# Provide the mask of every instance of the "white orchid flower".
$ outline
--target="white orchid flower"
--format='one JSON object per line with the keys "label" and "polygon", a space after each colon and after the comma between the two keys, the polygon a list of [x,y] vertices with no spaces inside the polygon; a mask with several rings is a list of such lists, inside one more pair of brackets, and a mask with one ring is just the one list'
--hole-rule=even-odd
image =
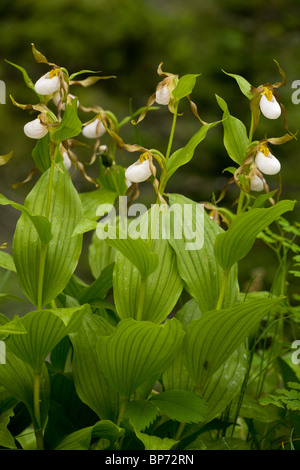
{"label": "white orchid flower", "polygon": [[258,192],[263,191],[264,187],[265,179],[261,179],[258,175],[254,174],[251,178],[250,183],[250,190]]}
{"label": "white orchid flower", "polygon": [[35,90],[38,94],[43,95],[49,95],[56,92],[60,87],[60,80],[58,74],[59,69],[54,69],[42,76],[35,84]]}
{"label": "white orchid flower", "polygon": [[72,163],[69,157],[67,152],[63,152],[62,156],[63,158],[63,163],[66,169],[69,170],[71,167]]}
{"label": "white orchid flower", "polygon": [[146,181],[152,174],[150,167],[150,162],[149,158],[144,159],[142,155],[139,160],[136,161],[136,162],[129,166],[125,172],[125,177],[128,181],[127,182],[129,185],[129,182],[134,183],[138,183]]}
{"label": "white orchid flower", "polygon": [[155,94],[155,102],[161,105],[168,105],[170,101],[171,97],[171,95],[167,85],[164,85],[164,86],[158,89],[157,90]]}
{"label": "white orchid flower", "polygon": [[100,137],[106,132],[106,129],[102,122],[100,118],[97,118],[85,126],[83,128],[82,133],[85,137],[93,139]]}
{"label": "white orchid flower", "polygon": [[257,167],[261,172],[262,173],[268,175],[274,175],[280,172],[281,166],[281,165],[278,159],[270,152],[268,148],[264,146],[257,154],[255,158],[255,162]]}
{"label": "white orchid flower", "polygon": [[271,91],[267,89],[267,92],[263,93],[260,100],[260,109],[263,115],[269,119],[277,119],[281,114],[281,108],[278,102]]}
{"label": "white orchid flower", "polygon": [[43,137],[48,133],[48,129],[46,125],[41,123],[40,119],[38,118],[37,118],[25,124],[24,128],[24,132],[27,137],[34,139],[39,139]]}

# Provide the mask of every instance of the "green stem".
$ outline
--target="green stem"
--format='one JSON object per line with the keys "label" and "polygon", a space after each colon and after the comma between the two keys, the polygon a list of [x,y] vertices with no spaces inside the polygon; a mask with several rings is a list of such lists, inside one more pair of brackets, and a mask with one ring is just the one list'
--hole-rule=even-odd
{"label": "green stem", "polygon": [[220,310],[222,307],[225,294],[226,290],[227,283],[229,275],[230,270],[226,270],[225,272],[224,270],[224,275],[222,281],[221,287],[220,289],[219,296],[216,308],[216,310]]}
{"label": "green stem", "polygon": [[243,206],[244,198],[245,194],[243,190],[240,191],[240,192],[238,204],[237,211],[237,215],[238,215],[243,212]]}
{"label": "green stem", "polygon": [[179,441],[181,437],[183,431],[185,427],[186,423],[182,422],[182,424],[181,422],[178,428],[174,439],[175,441]]}
{"label": "green stem", "polygon": [[176,102],[173,117],[172,126],[171,128],[169,140],[166,155],[166,161],[167,161],[170,155],[174,137],[175,130],[177,118],[177,114],[178,106],[179,102]]}
{"label": "green stem", "polygon": [[44,446],[43,445],[43,433],[41,424],[40,405],[40,384],[41,372],[39,371],[35,371],[34,373],[33,396],[34,414],[35,418],[35,432],[37,447],[38,450],[42,450]]}
{"label": "green stem", "polygon": [[117,426],[121,426],[120,425],[123,419],[125,410],[127,403],[127,399],[121,399],[120,404],[119,413],[118,418],[116,424]]}

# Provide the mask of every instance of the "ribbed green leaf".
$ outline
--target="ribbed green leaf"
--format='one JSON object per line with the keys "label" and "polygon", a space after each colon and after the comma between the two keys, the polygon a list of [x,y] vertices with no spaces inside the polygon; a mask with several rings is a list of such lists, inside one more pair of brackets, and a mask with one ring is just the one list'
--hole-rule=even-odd
{"label": "ribbed green leaf", "polygon": [[37,233],[42,243],[48,244],[52,238],[51,225],[48,219],[42,215],[38,215],[31,210],[27,206],[23,206],[10,200],[9,200],[4,196],[0,194],[0,205],[9,205],[15,209],[21,211],[24,216],[28,218],[27,222],[31,221],[34,226]]}
{"label": "ribbed green leaf", "polygon": [[117,193],[109,189],[105,188],[99,188],[93,191],[81,193],[79,196],[81,200],[83,208],[84,216],[91,219],[95,218],[96,220],[100,217],[99,212],[97,215],[97,209],[99,205],[103,204],[109,204],[113,205],[117,197]]}
{"label": "ribbed green leaf", "polygon": [[[146,278],[144,288],[144,294],[141,293],[141,275],[136,267],[120,253],[116,254],[113,279],[114,297],[117,312],[120,318],[137,318],[139,307],[140,296],[143,295],[141,314],[141,319],[151,321],[155,323],[160,323],[169,315],[176,304],[182,292],[183,283],[177,269],[175,255],[167,240],[160,238],[154,238],[152,245],[151,250],[158,258],[158,265],[155,271]],[[149,213],[142,216],[141,221],[141,227],[143,224],[143,217],[147,217],[151,218],[151,209]],[[157,223],[157,229],[161,225]]]}
{"label": "ribbed green leaf", "polygon": [[243,77],[239,75],[235,74],[228,73],[224,71],[223,71],[226,75],[230,76],[235,79],[242,93],[250,100],[253,98],[253,94],[251,91],[251,84]]}
{"label": "ribbed green leaf", "polygon": [[285,212],[293,210],[295,203],[294,201],[282,200],[273,206],[268,208],[257,208],[236,216],[232,223],[227,231],[218,235],[215,242],[215,255],[219,264],[224,270],[228,270],[237,262],[246,256],[252,247],[258,234],[278,218]]}
{"label": "ribbed green leaf", "polygon": [[71,334],[70,337],[74,350],[73,354],[72,369],[76,391],[81,400],[85,403],[98,415],[100,419],[110,419],[114,421],[117,419],[119,404],[119,397],[106,378],[103,372],[103,365],[101,356],[98,356],[96,348],[99,341],[102,341],[102,336],[109,335],[114,331],[114,328],[99,316],[92,314],[87,314],[84,319],[81,328],[75,334]]}
{"label": "ribbed green leaf", "polygon": [[146,278],[157,269],[158,263],[159,262],[157,254],[155,252],[151,252],[149,245],[146,241],[140,238],[132,239],[128,233],[120,231],[118,227],[106,226],[105,234],[107,234],[107,238],[105,240],[107,244],[121,253],[137,268],[142,278]]}
{"label": "ribbed green leaf", "polygon": [[141,321],[137,322],[132,319],[126,319],[120,321],[112,336],[104,337],[98,345],[99,360],[101,359],[102,368],[105,375],[114,388],[123,396],[129,398],[132,392],[139,387],[150,378],[159,376],[161,373],[172,361],[181,344],[184,333],[180,324],[176,319],[169,320],[162,325],[156,325],[150,322]]}
{"label": "ribbed green leaf", "polygon": [[74,432],[65,437],[54,450],[89,450],[92,438],[103,438],[108,439],[112,443],[122,437],[125,431],[114,424],[114,423],[108,420],[100,421],[93,426],[87,427]]}
{"label": "ribbed green leaf", "polygon": [[115,256],[116,250],[108,245],[104,240],[99,239],[95,231],[93,234],[91,244],[89,245],[88,258],[90,268],[93,275],[96,280],[100,275],[103,269],[115,261]]}
{"label": "ribbed green leaf", "polygon": [[7,340],[7,344],[12,352],[30,365],[34,370],[39,371],[46,357],[65,336],[77,330],[81,324],[83,317],[89,310],[89,306],[81,306],[83,307],[49,310],[37,310],[27,314],[20,319],[27,333],[20,338],[12,337]]}
{"label": "ribbed green leaf", "polygon": [[247,131],[245,126],[242,121],[241,121],[235,117],[230,115],[226,102],[220,97],[216,95],[217,100],[219,105],[223,111],[223,122],[222,120],[224,131],[224,145],[230,158],[237,163],[241,165],[246,156],[248,145],[248,140]]}
{"label": "ribbed green leaf", "polygon": [[[192,221],[190,221],[196,231],[196,236],[200,241],[204,230],[204,240],[203,247],[198,250],[186,250],[186,243],[191,242],[186,237],[183,229],[182,234],[182,239],[171,236],[169,241],[176,254],[179,273],[186,284],[186,288],[191,295],[197,300],[201,312],[209,311],[216,308],[218,296],[224,274],[223,270],[218,264],[214,255],[214,245],[216,237],[224,231],[210,219],[208,215],[204,212],[204,227],[200,226],[196,227],[196,209],[197,203],[181,195],[175,194],[169,194],[169,199],[171,207],[176,215],[177,211],[176,205],[178,204],[184,214],[184,204],[192,206]],[[231,305],[237,301],[239,289],[237,275],[237,268],[235,265],[230,273],[224,303],[225,307]]]}
{"label": "ribbed green leaf", "polygon": [[255,328],[266,314],[282,301],[282,298],[268,298],[238,303],[226,309],[208,312],[197,320],[193,320],[187,328],[186,336],[183,343],[184,351],[184,359],[189,373],[193,378],[198,386],[203,385],[207,378],[215,372],[249,335]]}
{"label": "ribbed green leaf", "polygon": [[50,137],[48,132],[42,139],[38,139],[38,140],[32,152],[32,156],[36,166],[42,172],[44,172],[48,170],[51,164],[50,151],[49,152]]}
{"label": "ribbed green leaf", "polygon": [[11,334],[26,334],[27,332],[24,326],[19,317],[15,315],[13,319],[11,321],[6,317],[4,315],[0,314],[0,338],[4,337]]}
{"label": "ribbed green leaf", "polygon": [[[9,391],[12,396],[26,405],[34,423],[33,385],[34,381],[34,371],[30,366],[10,351],[8,346],[6,356],[6,363],[0,366],[0,385],[4,386],[7,391]],[[44,424],[47,417],[49,405],[49,396],[50,392],[48,371],[46,365],[43,364],[41,372],[40,402],[41,416],[41,423]]]}
{"label": "ribbed green leaf", "polygon": [[153,396],[150,400],[156,406],[171,419],[181,422],[190,423],[202,422],[204,419],[207,412],[207,406],[205,400],[199,395],[191,391],[183,390],[169,390]]}
{"label": "ribbed green leaf", "polygon": [[[67,172],[54,167],[52,193],[51,198],[50,217],[53,237],[46,249],[44,270],[41,266],[41,243],[32,222],[27,217],[22,215],[17,224],[13,242],[13,255],[21,288],[30,301],[37,305],[39,301],[39,291],[40,275],[43,280],[43,289],[40,304],[44,306],[53,300],[66,286],[77,264],[81,250],[82,236],[72,236],[73,231],[82,216],[82,206],[78,195]],[[49,168],[41,177],[25,201],[25,207],[32,212],[41,216],[45,213],[48,194]]]}

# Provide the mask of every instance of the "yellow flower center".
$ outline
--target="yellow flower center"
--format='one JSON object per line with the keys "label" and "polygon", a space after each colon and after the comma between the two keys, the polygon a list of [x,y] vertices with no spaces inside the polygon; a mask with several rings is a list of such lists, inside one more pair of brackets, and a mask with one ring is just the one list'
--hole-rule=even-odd
{"label": "yellow flower center", "polygon": [[265,157],[268,157],[269,153],[269,149],[268,148],[265,144],[261,144],[259,150],[260,152],[264,154]]}
{"label": "yellow flower center", "polygon": [[58,76],[59,74],[60,69],[58,68],[54,68],[56,69],[52,69],[49,73],[49,78],[51,78],[51,80],[54,76]]}
{"label": "yellow flower center", "polygon": [[144,152],[144,153],[140,155],[139,159],[141,163],[142,163],[147,160],[149,159],[148,152]]}
{"label": "yellow flower center", "polygon": [[273,93],[269,88],[265,87],[263,93],[266,97],[268,101],[271,101],[273,96]]}

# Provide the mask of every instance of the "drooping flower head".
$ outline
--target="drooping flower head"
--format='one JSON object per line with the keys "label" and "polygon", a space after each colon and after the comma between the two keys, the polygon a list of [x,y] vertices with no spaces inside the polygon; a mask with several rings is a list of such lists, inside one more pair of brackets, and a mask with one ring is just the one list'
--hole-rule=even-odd
{"label": "drooping flower head", "polygon": [[129,185],[129,182],[134,183],[139,183],[147,180],[152,174],[151,168],[150,165],[149,155],[145,151],[140,157],[137,161],[128,167],[125,172],[125,177],[127,180]]}
{"label": "drooping flower head", "polygon": [[60,87],[60,77],[61,73],[60,68],[54,68],[49,72],[48,72],[39,79],[36,82],[34,87],[36,92],[41,95],[49,95],[54,93],[58,91]]}
{"label": "drooping flower head", "polygon": [[268,175],[274,175],[279,173],[281,168],[281,165],[279,161],[270,151],[267,145],[264,144],[260,145],[260,146],[255,158],[255,162],[257,167],[261,172],[262,173]]}
{"label": "drooping flower head", "polygon": [[101,137],[106,131],[106,129],[102,121],[101,117],[97,117],[83,126],[82,133],[85,137],[92,139],[95,139]]}
{"label": "drooping flower head", "polygon": [[34,139],[40,139],[45,136],[48,132],[48,130],[47,126],[41,119],[42,115],[40,115],[35,119],[25,124],[24,128],[24,132],[27,137]]}

